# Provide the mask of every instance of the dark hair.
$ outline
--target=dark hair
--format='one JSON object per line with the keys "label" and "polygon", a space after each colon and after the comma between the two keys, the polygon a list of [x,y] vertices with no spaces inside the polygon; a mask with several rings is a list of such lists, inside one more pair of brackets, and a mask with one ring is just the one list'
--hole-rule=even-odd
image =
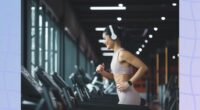
{"label": "dark hair", "polygon": [[[114,32],[117,36],[117,41],[118,39],[123,47],[124,47],[125,42],[126,38],[124,37],[126,37],[126,33],[124,28],[119,26],[113,25],[112,26]],[[110,36],[111,38],[111,31],[108,25],[103,32],[104,33]]]}
{"label": "dark hair", "polygon": [[[123,31],[122,27],[117,26],[113,25],[111,25],[115,34],[116,34],[119,40],[119,36],[120,38],[123,32],[121,31]],[[104,33],[105,33],[110,36],[111,36],[111,31],[109,27],[110,26],[107,26],[104,31]]]}

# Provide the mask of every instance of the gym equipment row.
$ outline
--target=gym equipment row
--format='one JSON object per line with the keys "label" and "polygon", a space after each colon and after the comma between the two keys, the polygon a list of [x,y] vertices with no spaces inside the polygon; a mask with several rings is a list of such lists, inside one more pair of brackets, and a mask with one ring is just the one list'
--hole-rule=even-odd
{"label": "gym equipment row", "polygon": [[118,100],[117,96],[116,94],[112,95],[108,94],[104,94],[102,91],[102,94],[91,94],[88,89],[85,83],[84,82],[83,77],[78,69],[73,73],[69,76],[73,84],[73,87],[71,87],[60,77],[58,73],[54,73],[52,76],[47,73],[41,68],[38,67],[36,72],[35,73],[35,78],[32,77],[25,68],[22,67],[22,72],[21,70],[22,78],[22,110],[76,110],[100,110],[104,109],[111,110],[113,109],[118,110],[149,110],[149,108],[144,106],[126,105],[121,105],[117,104]]}

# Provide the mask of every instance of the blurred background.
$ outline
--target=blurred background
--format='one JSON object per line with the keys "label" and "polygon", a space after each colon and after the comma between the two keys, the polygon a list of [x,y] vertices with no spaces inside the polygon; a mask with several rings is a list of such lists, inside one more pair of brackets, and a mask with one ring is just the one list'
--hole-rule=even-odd
{"label": "blurred background", "polygon": [[42,67],[46,72],[52,75],[56,72],[63,78],[66,83],[73,85],[69,78],[69,77],[75,70],[75,65],[79,68],[92,79],[96,75],[95,70],[97,65],[104,62],[108,71],[110,68],[110,64],[113,53],[112,51],[106,49],[102,37],[102,31],[110,24],[118,25],[125,28],[126,36],[126,46],[125,48],[134,54],[145,62],[149,68],[149,71],[141,79],[136,82],[135,87],[142,97],[150,104],[158,104],[163,109],[167,107],[170,108],[173,104],[175,105],[174,110],[176,110],[178,106],[178,81],[179,53],[178,49],[179,41],[178,42],[179,34],[179,0],[96,0],[22,0],[23,6],[22,12],[23,18],[22,47],[22,65],[27,69],[31,76],[35,77],[35,67],[38,66]]}

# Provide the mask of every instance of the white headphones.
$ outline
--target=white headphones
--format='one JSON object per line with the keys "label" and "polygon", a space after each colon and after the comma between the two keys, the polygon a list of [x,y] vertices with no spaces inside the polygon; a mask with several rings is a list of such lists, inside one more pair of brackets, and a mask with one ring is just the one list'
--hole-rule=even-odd
{"label": "white headphones", "polygon": [[111,36],[112,40],[116,40],[117,39],[117,35],[115,34],[113,29],[111,24],[110,26],[109,24],[109,28],[111,32]]}

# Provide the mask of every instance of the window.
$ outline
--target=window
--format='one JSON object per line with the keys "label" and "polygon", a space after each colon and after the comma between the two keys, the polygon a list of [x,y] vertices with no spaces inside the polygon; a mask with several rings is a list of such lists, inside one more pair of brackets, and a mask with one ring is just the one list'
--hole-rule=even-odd
{"label": "window", "polygon": [[58,72],[69,83],[71,83],[72,82],[67,79],[69,79],[69,75],[75,71],[74,67],[77,63],[81,64],[79,66],[86,72],[90,73],[91,74],[94,70],[94,64],[89,61],[86,57],[83,52],[82,53],[80,49],[77,50],[76,42],[71,39],[69,35],[62,30],[62,27],[58,27],[57,23],[54,21],[50,13],[46,13],[49,11],[38,2],[36,4],[36,0],[28,0],[27,3],[28,10],[27,11],[27,33],[28,31],[26,38],[27,36],[27,52],[29,53],[24,53],[25,55],[24,56],[28,55],[27,60],[27,68],[33,77],[35,77],[35,67],[38,66],[42,67],[48,74],[53,74],[54,72]]}
{"label": "window", "polygon": [[27,65],[28,69],[33,77],[35,77],[35,67],[38,66],[42,67],[47,73],[51,74],[55,72],[59,72],[59,68],[58,70],[59,64],[59,37],[60,39],[59,29],[56,24],[56,23],[46,12],[44,8],[33,0],[29,0],[27,5],[28,7],[27,15],[28,15],[27,19],[28,23],[27,21],[28,41],[27,45],[28,47],[28,54]]}
{"label": "window", "polygon": [[47,20],[45,23],[45,43],[44,41],[45,45],[45,71],[48,72],[49,72],[48,69],[48,46],[49,40],[48,42],[49,34],[49,30],[48,26],[49,24]]}
{"label": "window", "polygon": [[73,42],[73,40],[68,37],[70,36],[65,35],[64,40],[64,53],[65,51],[64,56],[64,72],[66,81],[71,84],[71,81],[67,80],[69,79],[69,75],[75,71],[75,67],[73,66],[77,65],[77,48],[75,42]]}
{"label": "window", "polygon": [[36,54],[36,9],[35,4],[32,4],[30,8],[31,15],[30,16],[30,22],[31,22],[29,34],[30,34],[29,37],[30,41],[30,45],[29,48],[30,46],[30,51],[29,51],[31,55],[29,64],[30,66],[31,75],[34,77],[35,76],[34,74],[34,70],[36,62],[35,58]]}
{"label": "window", "polygon": [[79,54],[79,67],[83,69],[84,69],[85,73],[86,72],[85,68],[86,70],[86,59],[83,53],[79,50],[80,51]]}
{"label": "window", "polygon": [[54,61],[54,71],[57,72],[58,72],[59,63],[58,56],[59,52],[58,54],[59,51],[58,50],[59,44],[58,46],[59,42],[58,44],[59,38],[59,34],[58,29],[55,29],[54,33],[55,31],[55,39],[53,40],[54,42],[54,54],[55,52]]}

